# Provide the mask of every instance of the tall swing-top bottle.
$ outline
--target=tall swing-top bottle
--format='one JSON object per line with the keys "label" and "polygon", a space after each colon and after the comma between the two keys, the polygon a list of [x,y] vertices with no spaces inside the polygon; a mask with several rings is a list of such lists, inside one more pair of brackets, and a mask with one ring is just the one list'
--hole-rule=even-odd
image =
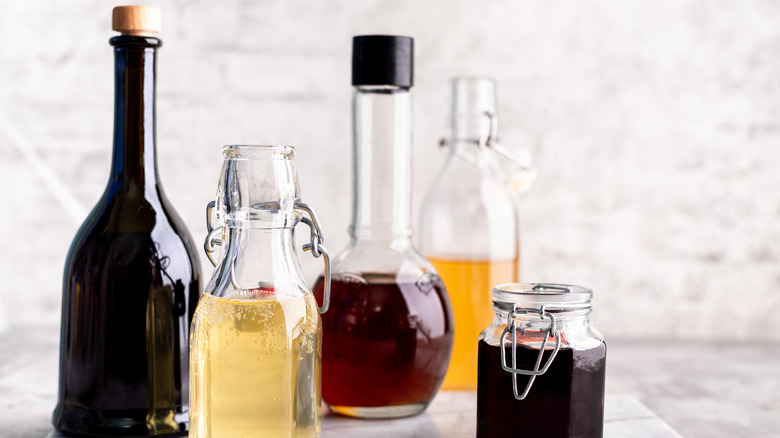
{"label": "tall swing-top bottle", "polygon": [[508,178],[526,174],[517,172],[511,161],[497,153],[495,142],[497,115],[494,81],[490,78],[465,77],[452,80],[451,134],[446,141],[449,156],[424,201],[421,214],[419,240],[421,249],[440,273],[452,301],[455,320],[455,338],[452,358],[442,388],[446,390],[477,390],[477,338],[482,329],[493,319],[491,292],[493,286],[517,281],[519,265],[519,225],[513,187]]}

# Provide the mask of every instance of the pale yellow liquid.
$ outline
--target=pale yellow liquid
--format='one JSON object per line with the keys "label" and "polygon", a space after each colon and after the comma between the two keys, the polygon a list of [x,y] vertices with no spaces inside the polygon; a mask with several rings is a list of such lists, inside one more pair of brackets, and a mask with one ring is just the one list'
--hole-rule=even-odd
{"label": "pale yellow liquid", "polygon": [[283,298],[277,300],[276,295],[268,294],[245,298],[220,298],[204,293],[199,302],[193,320],[190,356],[190,437],[213,438],[315,437],[319,435],[321,416],[321,325],[316,302],[312,294],[299,298]]}
{"label": "pale yellow liquid", "polygon": [[503,261],[470,261],[429,258],[440,275],[446,287],[452,304],[455,320],[455,331],[453,351],[449,367],[442,386],[443,390],[477,390],[478,342],[479,333],[491,324],[494,314],[492,307],[492,287],[499,284],[517,282],[517,260]]}

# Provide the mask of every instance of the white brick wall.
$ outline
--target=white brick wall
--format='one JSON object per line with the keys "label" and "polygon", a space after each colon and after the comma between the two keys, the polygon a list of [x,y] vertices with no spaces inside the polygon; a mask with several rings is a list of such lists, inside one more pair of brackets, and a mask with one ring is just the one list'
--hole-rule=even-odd
{"label": "white brick wall", "polygon": [[[497,78],[503,144],[532,152],[541,177],[524,199],[524,280],[578,283],[596,290],[596,321],[607,336],[723,340],[780,340],[780,249],[780,124],[780,3],[769,1],[718,2],[691,0],[672,2],[602,0],[592,1],[301,1],[170,1],[150,2],[163,8],[164,32],[158,68],[158,135],[160,172],[166,191],[198,242],[204,237],[203,209],[214,193],[221,160],[220,146],[227,143],[286,143],[299,147],[298,164],[305,199],[319,211],[333,252],[344,246],[350,211],[350,36],[365,33],[401,33],[416,38],[414,212],[442,161],[435,142],[446,131],[447,79],[455,74],[488,74]],[[71,2],[0,0],[0,184],[4,208],[0,220],[5,242],[0,258],[0,327],[37,321],[55,324],[59,317],[62,268],[67,248],[84,214],[97,200],[106,182],[111,154],[113,89],[110,11],[117,1],[80,0]],[[320,265],[304,256],[305,269],[313,278]]]}

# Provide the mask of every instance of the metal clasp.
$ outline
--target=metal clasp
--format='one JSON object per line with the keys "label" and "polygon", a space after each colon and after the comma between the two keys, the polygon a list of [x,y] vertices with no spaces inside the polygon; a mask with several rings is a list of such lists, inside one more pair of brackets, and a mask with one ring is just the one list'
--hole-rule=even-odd
{"label": "metal clasp", "polygon": [[[557,327],[556,316],[547,309],[574,310],[591,308],[591,303],[575,304],[556,304],[546,303],[537,308],[520,308],[515,304],[511,313],[507,315],[507,326],[503,331],[499,341],[501,356],[502,368],[513,375],[512,381],[513,385],[513,393],[516,399],[521,400],[526,398],[537,376],[543,375],[548,370],[560,349],[561,343],[561,335]],[[549,319],[550,324],[544,335],[533,369],[529,370],[519,369],[517,365],[517,317],[527,314],[538,314],[542,320]],[[507,366],[504,348],[506,337],[511,333],[511,354],[512,366]],[[555,339],[555,345],[551,354],[542,367],[541,363],[548,343],[551,337]],[[530,376],[525,388],[521,394],[518,388],[517,375]],[[545,284],[544,289],[554,289],[569,290],[566,288],[558,288]]]}
{"label": "metal clasp", "polygon": [[[544,310],[544,306],[538,309],[532,308],[518,308],[515,303],[512,311],[507,317],[507,325],[502,334],[500,339],[502,368],[506,371],[512,373],[513,392],[516,399],[521,400],[525,399],[529,392],[537,376],[544,374],[548,369],[552,363],[560,348],[561,341],[561,337],[557,330],[555,316]],[[540,348],[533,370],[525,370],[517,368],[517,329],[516,318],[522,314],[537,313],[543,321],[545,317],[550,319],[550,326],[546,332]],[[546,361],[544,366],[540,368],[543,355],[550,337],[556,338],[556,343],[552,353]],[[510,368],[506,362],[506,355],[504,351],[504,345],[506,337],[511,331],[511,353],[512,365]],[[519,393],[517,378],[518,375],[525,375],[530,377],[523,392]]]}
{"label": "metal clasp", "polygon": [[212,254],[217,251],[217,247],[222,245],[222,227],[214,227],[212,221],[212,214],[216,204],[215,201],[210,201],[206,207],[206,221],[208,233],[204,243],[204,250],[209,260],[213,266],[217,267],[217,261]]}
{"label": "metal clasp", "polygon": [[330,257],[328,252],[324,244],[324,236],[317,217],[313,209],[303,202],[295,202],[295,208],[301,210],[309,215],[310,217],[302,216],[302,222],[309,226],[310,230],[310,242],[302,246],[303,252],[310,251],[315,258],[323,256],[325,265],[324,276],[323,303],[319,310],[321,314],[325,313],[329,307],[332,275]]}
{"label": "metal clasp", "polygon": [[[506,182],[514,191],[522,191],[526,190],[536,176],[536,170],[532,167],[528,166],[511,151],[498,144],[497,139],[497,117],[489,111],[484,111],[483,115],[488,118],[489,128],[488,134],[475,140],[467,140],[478,145],[481,150],[491,150],[509,162],[520,171],[520,175],[513,178],[508,176]],[[457,155],[465,161],[481,170],[482,169],[478,158],[471,154],[458,150]],[[442,137],[439,142],[439,149],[444,150],[449,149],[448,139]]]}
{"label": "metal clasp", "polygon": [[532,168],[527,166],[518,159],[510,150],[500,146],[497,142],[497,117],[492,113],[487,111],[483,113],[488,119],[489,123],[489,131],[487,136],[483,136],[479,138],[478,142],[480,149],[490,149],[511,162],[521,170],[525,172],[533,172]]}

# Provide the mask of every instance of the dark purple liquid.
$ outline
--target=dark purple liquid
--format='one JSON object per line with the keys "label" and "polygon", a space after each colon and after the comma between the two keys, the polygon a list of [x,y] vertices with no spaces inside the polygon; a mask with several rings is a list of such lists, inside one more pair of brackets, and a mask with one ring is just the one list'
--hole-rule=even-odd
{"label": "dark purple liquid", "polygon": [[[432,281],[413,279],[407,281],[394,279],[395,274],[378,274],[364,273],[360,277],[351,275],[336,277],[332,280],[330,308],[322,317],[323,331],[322,395],[327,405],[343,407],[375,407],[403,405],[429,402],[436,394],[446,373],[452,348],[453,336],[452,312],[448,297],[437,277]],[[321,303],[323,287],[321,277],[314,288],[315,295]]]}
{"label": "dark purple liquid", "polygon": [[[574,437],[597,438],[603,436],[603,411],[606,345],[603,343],[597,347],[586,350],[575,350],[561,348],[547,372],[536,378],[525,400],[518,400],[514,397],[512,385],[512,374],[502,369],[500,347],[489,345],[483,339],[479,344],[477,438],[510,437]],[[517,368],[532,370],[540,350],[517,346]],[[520,394],[526,386],[529,376],[518,376],[518,387]],[[507,364],[511,366],[511,348],[506,347]],[[546,361],[551,351],[545,353],[542,364]]]}

